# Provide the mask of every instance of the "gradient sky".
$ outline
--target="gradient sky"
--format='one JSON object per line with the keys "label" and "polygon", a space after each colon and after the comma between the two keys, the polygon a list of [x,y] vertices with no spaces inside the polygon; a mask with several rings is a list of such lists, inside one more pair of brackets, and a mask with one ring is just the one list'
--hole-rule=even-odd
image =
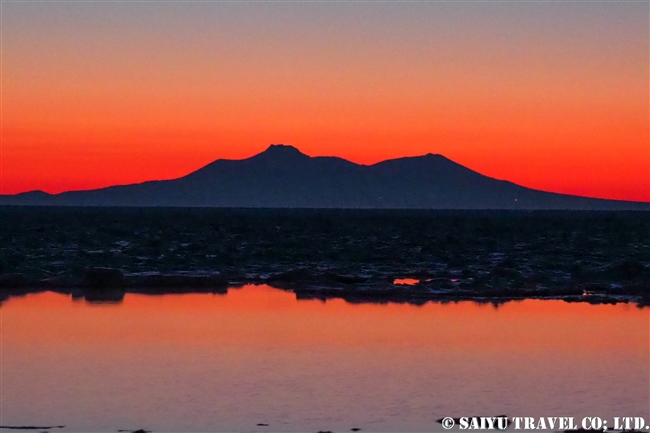
{"label": "gradient sky", "polygon": [[650,201],[649,6],[647,2],[170,2],[39,2],[15,1],[2,4],[2,110],[1,193],[14,193],[37,189],[52,192],[179,177],[219,158],[239,159],[254,155],[273,143],[293,144],[309,155],[337,155],[364,165],[395,157],[439,153],[484,174],[538,189],[597,197]]}

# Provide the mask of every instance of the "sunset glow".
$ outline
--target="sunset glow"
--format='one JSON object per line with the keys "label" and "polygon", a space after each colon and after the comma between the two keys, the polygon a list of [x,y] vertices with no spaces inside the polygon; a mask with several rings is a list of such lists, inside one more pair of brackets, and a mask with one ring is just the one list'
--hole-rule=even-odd
{"label": "sunset glow", "polygon": [[364,165],[397,157],[438,153],[483,174],[541,190],[604,198],[650,201],[649,68],[648,3],[498,3],[142,3],[58,3],[16,1],[3,3],[1,193],[8,194],[40,189],[50,193],[180,177],[220,158],[243,159],[262,151],[272,143],[292,144],[310,156],[336,155]]}

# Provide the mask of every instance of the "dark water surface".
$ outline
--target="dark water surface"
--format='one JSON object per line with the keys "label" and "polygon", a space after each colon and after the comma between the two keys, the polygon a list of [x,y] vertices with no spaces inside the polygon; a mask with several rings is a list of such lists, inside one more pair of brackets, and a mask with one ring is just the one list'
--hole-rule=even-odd
{"label": "dark water surface", "polygon": [[649,310],[629,305],[597,305],[531,300],[508,303],[497,308],[468,302],[417,306],[402,304],[350,304],[340,300],[297,300],[292,293],[261,286],[247,286],[224,295],[201,294],[153,296],[127,294],[122,303],[100,305],[71,300],[69,296],[47,293],[12,298],[2,304],[1,416],[3,425],[66,425],[65,431],[103,432],[142,428],[155,431],[200,432],[235,431],[349,431],[353,426],[369,431],[438,431],[435,419],[445,416],[483,415],[540,416],[642,416],[649,420]]}

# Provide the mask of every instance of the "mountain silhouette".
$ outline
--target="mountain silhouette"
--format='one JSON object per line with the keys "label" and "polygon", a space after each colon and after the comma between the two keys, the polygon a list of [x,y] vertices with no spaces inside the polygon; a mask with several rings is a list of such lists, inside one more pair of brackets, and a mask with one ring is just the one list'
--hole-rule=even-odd
{"label": "mountain silhouette", "polygon": [[359,165],[338,157],[311,157],[288,145],[271,145],[267,150],[250,158],[241,160],[217,160],[186,176],[177,179],[103,188],[85,191],[75,191],[53,194],[37,191],[0,196],[1,205],[111,206],[218,207],[338,208],[479,209],[549,209],[650,210],[650,203],[597,199],[545,192],[523,187],[510,182],[487,177],[452,161],[441,155],[428,154],[423,156],[394,159],[367,166]]}

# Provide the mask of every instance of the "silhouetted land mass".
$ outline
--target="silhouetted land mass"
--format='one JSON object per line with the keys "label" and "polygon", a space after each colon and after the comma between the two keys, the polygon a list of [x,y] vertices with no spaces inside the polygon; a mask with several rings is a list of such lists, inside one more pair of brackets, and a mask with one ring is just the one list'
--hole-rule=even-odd
{"label": "silhouetted land mass", "polygon": [[40,191],[0,196],[0,205],[107,206],[217,207],[288,208],[471,209],[531,209],[650,210],[650,203],[594,199],[539,191],[482,175],[439,155],[428,154],[424,156],[394,159],[368,166],[359,165],[337,157],[310,157],[291,146],[273,145],[264,152],[245,160],[218,160],[184,177],[178,179],[104,188],[95,190],[67,192],[53,195]]}
{"label": "silhouetted land mass", "polygon": [[[471,300],[496,303],[523,298],[558,298],[570,301],[650,303],[650,220],[645,212],[366,210],[163,208],[3,207],[0,229],[0,299],[36,291],[53,290],[84,298],[90,302],[119,302],[126,292],[158,294],[192,292],[225,293],[229,286],[251,283],[264,283],[296,292],[299,298],[341,297],[351,302],[413,302]],[[393,284],[396,278],[412,278],[416,284],[409,286]]]}

